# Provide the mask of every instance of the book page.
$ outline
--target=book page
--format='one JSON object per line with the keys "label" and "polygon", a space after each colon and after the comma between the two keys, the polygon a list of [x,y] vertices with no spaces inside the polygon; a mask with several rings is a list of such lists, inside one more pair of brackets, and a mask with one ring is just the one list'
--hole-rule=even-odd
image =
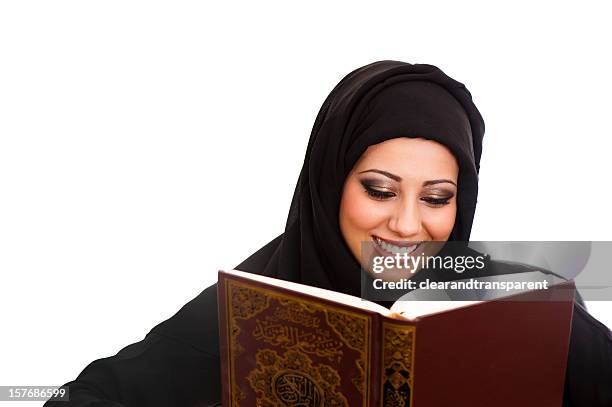
{"label": "book page", "polygon": [[306,285],[298,283],[241,271],[237,270],[222,271],[221,272],[232,275],[255,281],[272,286],[281,288],[293,291],[299,294],[305,294],[335,302],[345,305],[370,311],[378,313],[385,316],[389,316],[392,312],[385,307],[370,301],[364,300],[358,297],[334,291]]}
{"label": "book page", "polygon": [[[484,302],[513,297],[532,291],[526,288],[508,290],[478,289],[465,289],[461,290],[443,289],[430,290],[416,289],[406,294],[393,304],[391,311],[410,319],[447,311]],[[536,271],[529,272],[487,276],[477,278],[478,282],[485,283],[496,283],[511,282],[516,284],[547,281],[547,287],[552,287],[566,281],[554,275]],[[467,282],[472,279],[462,279],[451,281],[455,283]]]}
{"label": "book page", "polygon": [[301,294],[305,294],[335,302],[341,304],[374,312],[378,313],[384,316],[400,319],[412,320],[418,317],[430,314],[447,311],[461,307],[475,304],[482,301],[404,301],[400,300],[396,301],[390,309],[370,301],[365,300],[361,298],[338,292],[293,282],[236,270],[222,272],[228,274],[233,275],[275,287],[283,288]]}

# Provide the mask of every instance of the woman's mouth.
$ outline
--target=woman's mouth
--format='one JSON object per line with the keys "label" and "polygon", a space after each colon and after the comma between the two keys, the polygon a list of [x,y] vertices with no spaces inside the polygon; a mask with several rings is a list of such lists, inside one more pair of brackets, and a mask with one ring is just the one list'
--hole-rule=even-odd
{"label": "woman's mouth", "polygon": [[399,254],[405,254],[409,255],[414,252],[420,247],[422,242],[392,241],[387,240],[381,238],[377,236],[372,236],[376,247],[382,251],[392,255]]}

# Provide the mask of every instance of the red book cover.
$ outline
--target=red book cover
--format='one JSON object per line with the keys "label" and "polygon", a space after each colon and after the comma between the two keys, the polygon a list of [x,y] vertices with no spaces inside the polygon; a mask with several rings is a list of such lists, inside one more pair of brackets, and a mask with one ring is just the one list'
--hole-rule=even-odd
{"label": "red book cover", "polygon": [[247,273],[233,271],[219,273],[218,287],[223,406],[351,406],[387,406],[424,407],[437,406],[556,407],[561,406],[573,306],[573,285],[569,283],[540,292],[531,292],[514,296],[512,301],[504,300],[487,301],[410,319],[398,319],[388,316],[389,310],[355,297]]}

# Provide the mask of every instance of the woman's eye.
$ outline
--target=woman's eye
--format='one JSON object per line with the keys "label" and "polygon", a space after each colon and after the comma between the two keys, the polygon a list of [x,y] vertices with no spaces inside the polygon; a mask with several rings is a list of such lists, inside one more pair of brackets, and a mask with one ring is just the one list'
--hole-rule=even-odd
{"label": "woman's eye", "polygon": [[396,196],[396,194],[392,192],[386,191],[377,190],[377,189],[366,186],[365,188],[365,192],[371,197],[378,200],[384,200],[392,198]]}
{"label": "woman's eye", "polygon": [[451,197],[440,198],[428,197],[423,197],[422,200],[429,204],[433,206],[443,206],[449,204],[450,202]]}

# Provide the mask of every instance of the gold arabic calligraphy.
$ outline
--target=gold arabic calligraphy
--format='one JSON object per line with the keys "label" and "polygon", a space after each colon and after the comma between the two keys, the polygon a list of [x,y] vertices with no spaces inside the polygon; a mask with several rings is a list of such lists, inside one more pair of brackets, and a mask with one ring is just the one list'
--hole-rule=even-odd
{"label": "gold arabic calligraphy", "polygon": [[254,338],[272,345],[281,347],[287,349],[293,349],[300,350],[308,354],[313,354],[317,356],[339,361],[342,355],[342,342],[333,338],[328,331],[320,329],[310,330],[305,330],[294,326],[290,326],[265,319],[256,319],[256,326],[253,332]]}

